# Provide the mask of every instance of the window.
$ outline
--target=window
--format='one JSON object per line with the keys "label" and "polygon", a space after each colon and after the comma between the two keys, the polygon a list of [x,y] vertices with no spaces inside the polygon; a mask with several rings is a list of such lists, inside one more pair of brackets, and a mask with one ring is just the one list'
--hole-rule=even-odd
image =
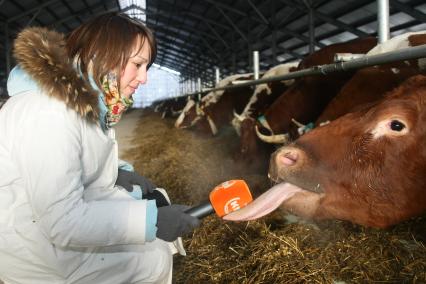
{"label": "window", "polygon": [[140,85],[133,96],[134,102],[133,107],[138,108],[145,107],[151,105],[155,101],[178,96],[180,93],[179,85],[180,73],[160,66],[154,63],[148,71],[148,77],[146,85]]}

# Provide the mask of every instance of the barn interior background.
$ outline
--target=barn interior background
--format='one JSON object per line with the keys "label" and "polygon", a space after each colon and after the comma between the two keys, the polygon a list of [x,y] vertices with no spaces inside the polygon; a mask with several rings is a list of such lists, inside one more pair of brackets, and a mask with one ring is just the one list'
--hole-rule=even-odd
{"label": "barn interior background", "polygon": [[[107,1],[85,0],[68,1],[60,0],[39,1],[29,0],[22,1],[8,0],[0,0],[0,21],[2,25],[0,32],[0,86],[4,89],[8,72],[14,63],[10,53],[13,40],[21,29],[26,26],[48,26],[67,33],[92,16],[101,13],[120,10],[142,19],[154,30],[158,41],[158,49],[157,68],[166,68],[179,73],[179,86],[168,87],[167,92],[150,88],[144,94],[147,104],[160,99],[192,92],[198,89],[199,79],[201,87],[212,87],[216,79],[216,69],[218,67],[221,79],[231,74],[253,72],[253,51],[259,51],[260,70],[266,70],[275,65],[299,59],[313,51],[333,43],[346,41],[358,37],[377,36],[378,17],[377,8],[380,1],[370,0],[278,0],[258,1],[252,0],[226,1],[205,0],[197,1],[162,0],[111,0]],[[422,0],[389,0],[389,25],[391,37],[405,32],[426,29],[426,3]],[[152,82],[156,81],[155,77],[150,77]]]}
{"label": "barn interior background", "polygon": [[[389,37],[412,31],[426,30],[426,4],[424,0],[393,0],[385,1],[363,0],[265,0],[240,0],[236,1],[214,0],[187,1],[175,0],[126,1],[66,0],[0,0],[0,96],[5,99],[7,74],[14,65],[11,50],[16,34],[25,26],[46,26],[67,33],[91,17],[109,11],[122,11],[142,19],[155,33],[158,40],[158,55],[155,66],[149,72],[149,83],[139,88],[135,100],[140,107],[163,99],[197,92],[203,88],[213,87],[218,79],[232,74],[254,72],[253,52],[257,50],[260,64],[258,68],[262,72],[278,64],[302,59],[311,53],[332,44],[360,37],[378,36],[378,6],[389,4]],[[371,229],[338,221],[314,223],[285,223],[278,212],[263,220],[241,224],[225,224],[213,217],[209,217],[201,228],[185,241],[188,248],[188,257],[176,259],[175,279],[180,283],[337,283],[342,280],[348,283],[426,283],[426,257],[425,241],[426,223],[423,216],[388,230]],[[125,153],[125,157],[133,161],[137,169],[143,169],[147,176],[170,191],[174,201],[197,204],[212,187],[227,178],[242,177],[261,187],[269,185],[266,176],[261,174],[241,174],[233,171],[232,149],[236,148],[236,134],[227,130],[219,136],[209,139],[175,129],[172,120],[161,120],[157,114],[146,110],[138,126],[132,148]]]}

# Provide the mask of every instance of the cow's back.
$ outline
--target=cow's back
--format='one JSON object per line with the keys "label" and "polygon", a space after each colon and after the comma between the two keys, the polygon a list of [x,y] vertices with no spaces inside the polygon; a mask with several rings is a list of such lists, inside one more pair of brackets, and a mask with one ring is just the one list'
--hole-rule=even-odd
{"label": "cow's back", "polygon": [[[321,113],[333,97],[335,97],[347,81],[353,76],[354,72],[341,72],[322,76],[307,76],[296,80],[294,84],[272,104],[270,108],[266,111],[265,116],[274,133],[285,133],[289,132],[291,126],[296,126],[291,123],[291,119],[295,119],[303,123],[308,123],[316,120]],[[333,62],[335,53],[365,53],[376,45],[376,39],[371,37],[361,39],[357,39],[344,43],[334,44],[317,51],[300,62],[298,69],[303,69],[312,67],[318,65],[329,64]]]}
{"label": "cow's back", "polygon": [[[424,66],[422,63],[424,59],[415,59],[395,62],[382,65],[369,67],[361,69],[347,82],[339,93],[329,104],[317,120],[316,126],[323,122],[333,120],[348,112],[355,110],[365,104],[374,102],[382,98],[384,94],[390,91],[399,85],[409,77],[419,74],[426,74]],[[408,41],[401,43],[396,37],[394,42],[385,43],[377,46],[370,52],[366,55],[372,55],[404,48],[411,46],[416,46],[426,44],[426,34],[413,34],[402,38]]]}

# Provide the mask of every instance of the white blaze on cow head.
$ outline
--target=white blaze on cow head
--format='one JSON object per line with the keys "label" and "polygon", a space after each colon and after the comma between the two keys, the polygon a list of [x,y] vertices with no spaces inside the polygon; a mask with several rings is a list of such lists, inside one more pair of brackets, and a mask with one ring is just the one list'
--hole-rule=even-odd
{"label": "white blaze on cow head", "polygon": [[271,156],[269,176],[277,184],[246,207],[223,218],[229,220],[252,220],[265,215],[279,206],[293,213],[307,218],[347,220],[362,225],[376,227],[388,227],[426,212],[426,136],[426,76],[419,75],[409,79],[387,95],[387,97],[375,105],[367,107],[341,117],[324,126],[315,129],[301,137],[292,144],[279,149]]}
{"label": "white blaze on cow head", "polygon": [[[237,132],[240,133],[241,123],[245,118],[252,117],[253,110],[255,109],[255,105],[258,101],[260,96],[267,96],[271,95],[272,91],[268,83],[263,83],[265,84],[260,84],[256,86],[255,90],[248,103],[245,107],[242,113],[238,116],[234,111],[234,118],[232,124]],[[294,69],[298,66],[298,62],[287,63],[278,65],[273,67],[266,72],[261,78],[262,79],[283,75],[290,73]],[[294,83],[294,79],[289,80],[281,81],[282,84],[289,86]]]}
{"label": "white blaze on cow head", "polygon": [[194,100],[190,99],[185,106],[177,119],[175,123],[175,127],[178,128],[186,128],[190,126],[195,118],[195,110],[196,104]]}
{"label": "white blaze on cow head", "polygon": [[238,115],[234,109],[233,112],[234,117],[231,123],[239,136],[241,135],[240,131],[241,127],[241,122],[246,118],[242,115]]}
{"label": "white blaze on cow head", "polygon": [[410,129],[409,125],[404,117],[396,116],[390,113],[377,123],[373,129],[369,132],[372,134],[373,139],[378,139],[384,137],[394,137],[406,135],[409,133]]}
{"label": "white blaze on cow head", "polygon": [[208,115],[207,114],[206,118],[210,127],[210,129],[212,133],[213,136],[217,135],[218,131],[218,130],[215,123],[212,118]]}
{"label": "white blaze on cow head", "polygon": [[[224,94],[225,90],[219,90],[217,91],[209,92],[206,96],[202,98],[202,105],[207,108],[210,104],[214,104],[218,102],[223,94]],[[216,86],[214,87],[217,88],[224,87],[230,85],[233,81],[237,81],[241,78],[245,78],[251,75],[249,74],[235,74],[230,76],[229,76],[218,82]]]}
{"label": "white blaze on cow head", "polygon": [[[226,90],[219,90],[210,92],[205,96],[201,100],[199,105],[196,109],[197,117],[193,124],[194,124],[201,120],[205,118],[207,121],[211,131],[214,136],[218,133],[218,130],[215,122],[211,116],[207,114],[205,110],[212,106],[220,101]],[[217,83],[216,88],[224,87],[230,85],[234,82],[239,82],[241,78],[246,78],[250,76],[250,74],[236,74],[227,77]]]}

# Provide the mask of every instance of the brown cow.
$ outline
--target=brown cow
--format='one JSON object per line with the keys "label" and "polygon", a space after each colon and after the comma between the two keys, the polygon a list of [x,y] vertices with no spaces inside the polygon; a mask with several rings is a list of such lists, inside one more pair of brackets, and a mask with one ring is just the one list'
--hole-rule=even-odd
{"label": "brown cow", "polygon": [[[406,79],[414,75],[420,74],[426,72],[425,59],[416,59],[412,60],[400,61],[392,63],[364,68],[358,71],[342,89],[338,95],[332,100],[317,120],[315,125],[319,125],[324,122],[333,120],[348,112],[358,106],[381,99],[383,95],[393,89]],[[397,36],[388,41],[378,45],[366,54],[373,55],[385,52],[394,51],[403,48],[426,44],[426,32],[409,33]]]}
{"label": "brown cow", "polygon": [[[239,87],[230,89],[211,92],[204,96],[198,104],[192,100],[189,101],[176,121],[175,127],[180,128],[185,128],[194,127],[198,130],[205,133],[206,131],[215,135],[216,135],[220,128],[225,125],[230,123],[233,117],[233,111],[241,112],[248,101],[253,91],[251,87]],[[221,87],[233,84],[234,83],[240,81],[252,80],[253,76],[249,74],[238,74],[227,77],[219,82],[216,87]]]}
{"label": "brown cow", "polygon": [[[258,133],[259,138],[266,142],[273,143],[284,143],[287,137],[287,134],[294,119],[302,123],[308,123],[315,120],[334,96],[339,92],[342,87],[352,76],[354,72],[343,72],[322,76],[309,76],[297,79],[295,83],[271,105],[265,113],[262,125],[273,134],[281,134],[278,136],[266,136]],[[365,53],[375,46],[377,42],[375,38],[369,37],[367,38],[357,39],[347,42],[330,45],[313,53],[301,61],[298,69],[303,69],[318,65],[328,64],[332,63],[336,53]]]}
{"label": "brown cow", "polygon": [[327,125],[317,128],[302,136],[292,144],[281,148],[271,157],[270,178],[278,184],[262,195],[247,207],[229,215],[224,219],[233,220],[249,220],[258,218],[270,212],[280,205],[291,212],[306,218],[347,220],[361,225],[384,228],[426,212],[426,75],[417,75],[407,80],[375,105],[345,115]]}
{"label": "brown cow", "polygon": [[[254,128],[256,119],[259,115],[263,115],[267,108],[295,81],[293,80],[287,80],[285,81],[278,81],[257,85],[254,92],[244,110],[240,115],[234,114],[235,118],[232,120],[232,124],[237,132],[240,136],[240,148],[237,154],[238,159],[248,163],[258,163],[258,160],[263,160],[271,154],[271,151],[262,151],[266,147],[259,147],[261,142],[258,140]],[[275,76],[284,75],[296,69],[298,63],[294,62],[277,65],[271,68],[260,78],[263,79]],[[263,152],[267,153],[264,157]]]}
{"label": "brown cow", "polygon": [[155,109],[153,109],[157,112],[161,112],[162,114],[162,118],[171,117],[176,117],[180,114],[187,103],[189,97],[183,96],[180,97],[175,97],[166,99],[155,103]]}

